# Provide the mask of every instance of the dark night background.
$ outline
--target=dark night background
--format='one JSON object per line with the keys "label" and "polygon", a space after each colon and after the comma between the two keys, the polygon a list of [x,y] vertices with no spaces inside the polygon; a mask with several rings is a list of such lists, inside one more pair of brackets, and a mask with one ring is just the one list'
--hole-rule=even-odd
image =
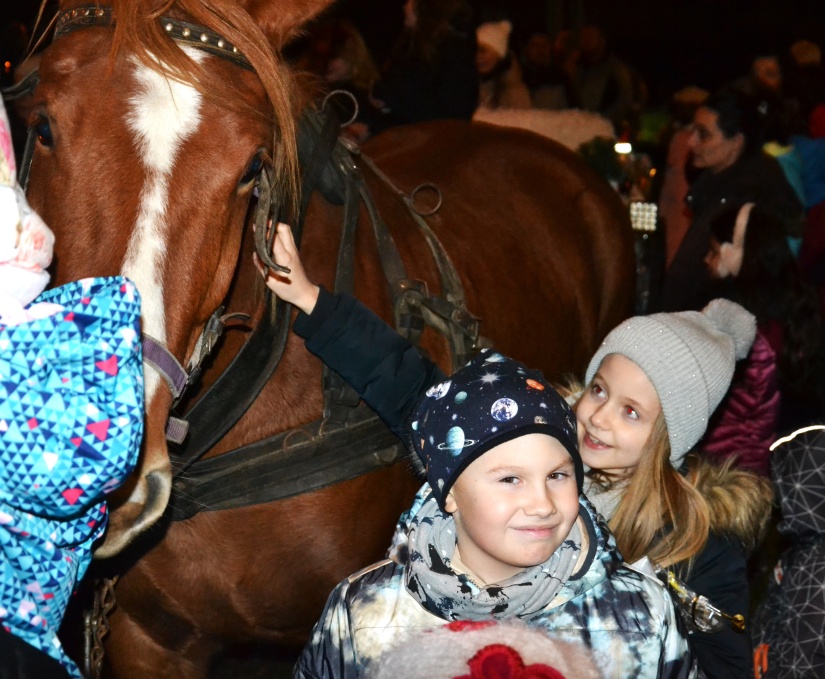
{"label": "dark night background", "polygon": [[[673,91],[687,84],[695,84],[710,89],[745,73],[754,54],[771,52],[784,56],[793,41],[804,37],[825,47],[825,0],[469,0],[476,10],[476,19],[509,17],[514,25],[513,43],[516,47],[532,29],[575,28],[585,21],[603,26],[615,51],[637,67],[649,85],[653,102],[666,100]],[[401,26],[401,0],[340,0],[334,9],[351,17],[363,32],[378,61],[385,57]],[[0,0],[0,51],[3,61],[14,58],[15,43],[5,29],[13,20],[31,24],[40,0]]]}

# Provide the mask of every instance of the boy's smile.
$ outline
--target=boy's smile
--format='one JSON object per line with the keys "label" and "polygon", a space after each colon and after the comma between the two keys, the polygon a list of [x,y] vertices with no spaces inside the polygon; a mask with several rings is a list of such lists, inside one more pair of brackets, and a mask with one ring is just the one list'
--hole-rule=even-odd
{"label": "boy's smile", "polygon": [[445,508],[455,519],[460,561],[486,584],[501,582],[528,568],[546,562],[567,537],[578,515],[578,495],[573,462],[569,454],[559,441],[545,434],[531,433],[505,442],[491,449],[472,462],[456,481],[445,501]]}
{"label": "boy's smile", "polygon": [[661,410],[659,399],[653,385],[639,366],[625,356],[618,354],[609,354],[604,359],[591,383],[585,391],[576,407],[578,425],[579,447],[583,462],[590,467],[617,476],[624,476],[632,472],[639,463],[643,450]]}

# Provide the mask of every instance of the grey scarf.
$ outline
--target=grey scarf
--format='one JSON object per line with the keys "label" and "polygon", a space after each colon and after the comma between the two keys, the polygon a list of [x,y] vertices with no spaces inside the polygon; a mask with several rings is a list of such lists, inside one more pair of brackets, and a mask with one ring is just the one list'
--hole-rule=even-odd
{"label": "grey scarf", "polygon": [[458,574],[449,566],[456,547],[455,523],[452,516],[441,511],[431,495],[411,521],[408,540],[409,554],[406,577],[407,590],[426,610],[446,620],[469,620],[519,618],[528,620],[546,608],[574,572],[581,550],[581,535],[577,521],[567,538],[546,562],[526,569],[502,582],[479,587],[463,574]]}
{"label": "grey scarf", "polygon": [[612,518],[627,489],[629,481],[620,481],[612,483],[608,488],[594,481],[586,475],[584,481],[583,492],[594,506],[607,522]]}

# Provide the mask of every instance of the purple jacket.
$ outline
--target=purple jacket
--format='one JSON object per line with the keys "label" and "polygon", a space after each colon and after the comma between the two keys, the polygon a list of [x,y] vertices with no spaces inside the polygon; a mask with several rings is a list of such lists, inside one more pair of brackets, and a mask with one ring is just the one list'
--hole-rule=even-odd
{"label": "purple jacket", "polygon": [[712,416],[708,429],[699,447],[715,462],[722,462],[732,456],[737,456],[737,466],[766,476],[770,475],[770,446],[775,439],[778,425],[780,403],[775,352],[760,330],[748,356],[737,368],[732,384],[725,398]]}

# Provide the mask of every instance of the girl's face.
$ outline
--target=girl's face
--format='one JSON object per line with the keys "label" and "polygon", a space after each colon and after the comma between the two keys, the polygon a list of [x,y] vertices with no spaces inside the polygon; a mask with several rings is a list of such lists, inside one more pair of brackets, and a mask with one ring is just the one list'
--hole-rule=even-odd
{"label": "girl's face", "polygon": [[568,452],[558,440],[545,434],[531,433],[495,446],[470,464],[459,476],[445,500],[445,509],[454,516],[459,551],[462,562],[487,584],[503,581],[525,569],[546,562],[567,537],[578,515],[578,491],[573,460]]}
{"label": "girl's face", "polygon": [[618,354],[609,354],[604,359],[591,383],[585,390],[576,407],[580,453],[584,463],[593,469],[602,471],[612,476],[622,477],[631,475],[640,462],[643,449],[651,434],[654,425],[661,411],[660,401],[653,385],[639,366],[628,358]]}

